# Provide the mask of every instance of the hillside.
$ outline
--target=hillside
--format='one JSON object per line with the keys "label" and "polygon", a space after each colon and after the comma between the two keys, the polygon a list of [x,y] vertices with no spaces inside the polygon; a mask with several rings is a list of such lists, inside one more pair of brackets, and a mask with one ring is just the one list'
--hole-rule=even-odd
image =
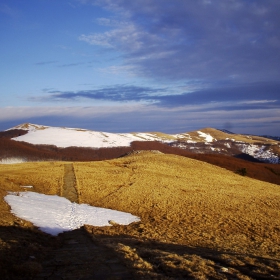
{"label": "hillside", "polygon": [[[12,138],[14,141],[24,142],[35,145],[55,147],[59,149],[75,147],[76,148],[87,148],[96,149],[121,147],[125,148],[130,147],[132,142],[160,142],[183,150],[187,150],[192,153],[206,154],[220,154],[232,156],[246,155],[242,158],[250,158],[258,161],[275,164],[279,163],[280,147],[279,141],[257,136],[251,136],[228,133],[212,128],[206,128],[199,130],[190,132],[186,132],[178,134],[166,134],[158,132],[124,133],[111,133],[74,128],[52,127],[26,123],[12,128],[0,134],[0,137]],[[0,154],[0,159],[4,156]]]}
{"label": "hillside", "polygon": [[261,163],[250,156],[240,152],[236,157],[222,154],[194,153],[190,150],[186,149],[181,149],[175,146],[171,146],[165,143],[150,141],[136,141],[131,143],[129,147],[101,148],[97,149],[77,147],[59,148],[55,146],[41,145],[34,145],[23,142],[15,141],[6,137],[2,137],[0,140],[0,158],[2,158],[2,163],[17,162],[40,161],[95,161],[112,159],[117,158],[138,150],[158,150],[164,153],[179,155],[207,162],[227,169],[235,172],[246,169],[246,176],[260,180],[280,185],[280,164],[275,164]]}
{"label": "hillside", "polygon": [[[50,237],[34,228],[31,223],[15,217],[9,211],[9,206],[2,200],[8,191],[19,192],[25,190],[20,186],[33,186],[32,192],[63,195],[62,188],[66,162],[52,162],[26,163],[14,165],[1,165],[0,174],[1,213],[0,220],[1,247],[0,260],[5,264],[0,271],[6,278],[21,275],[22,279],[50,279],[71,273],[72,277],[79,276],[90,277],[89,273],[93,273],[94,269],[100,272],[108,266],[112,271],[111,277],[118,279],[278,279],[280,275],[280,230],[279,226],[280,194],[279,186],[235,174],[225,169],[203,162],[181,156],[162,154],[158,152],[135,152],[121,158],[106,161],[84,162],[72,162],[78,202],[130,213],[139,217],[142,221],[126,226],[117,225],[101,227],[87,226],[70,234],[63,233],[56,237]],[[86,247],[92,248],[101,258],[92,257],[87,267],[90,255]],[[80,240],[87,245],[78,249]],[[93,245],[85,241],[89,236]],[[106,257],[110,258],[111,262],[106,262]],[[78,254],[80,261],[73,255]]]}

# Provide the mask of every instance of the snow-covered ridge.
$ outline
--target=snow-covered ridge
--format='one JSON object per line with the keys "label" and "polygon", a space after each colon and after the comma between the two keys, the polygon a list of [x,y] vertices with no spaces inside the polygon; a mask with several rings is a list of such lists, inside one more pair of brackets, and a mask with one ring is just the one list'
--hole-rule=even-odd
{"label": "snow-covered ridge", "polygon": [[166,143],[186,138],[190,139],[190,135],[180,134],[171,135],[165,134],[161,134],[159,137],[158,133],[115,133],[101,132],[75,128],[55,127],[44,126],[32,124],[23,124],[10,129],[8,130],[17,129],[25,130],[29,132],[24,135],[13,138],[13,140],[27,142],[32,144],[53,145],[64,148],[73,146],[80,147],[100,148],[130,146],[130,143],[134,141],[158,141]]}
{"label": "snow-covered ridge", "polygon": [[[234,138],[223,132],[210,128],[206,128],[202,130],[187,133],[171,134],[167,134],[156,132],[116,133],[102,132],[76,128],[54,127],[25,123],[8,130],[19,129],[27,131],[27,134],[13,138],[13,140],[22,141],[36,145],[52,145],[63,148],[70,147],[101,148],[124,147],[129,147],[133,141],[156,141],[168,144],[181,149],[187,149],[197,153],[220,153],[234,155],[237,149],[262,161],[273,163],[280,163],[279,154],[273,153],[270,149],[270,145],[276,145],[279,143],[265,139],[256,138],[243,135],[235,135]],[[9,159],[0,163],[10,163],[11,159]],[[253,144],[257,141],[258,144]]]}

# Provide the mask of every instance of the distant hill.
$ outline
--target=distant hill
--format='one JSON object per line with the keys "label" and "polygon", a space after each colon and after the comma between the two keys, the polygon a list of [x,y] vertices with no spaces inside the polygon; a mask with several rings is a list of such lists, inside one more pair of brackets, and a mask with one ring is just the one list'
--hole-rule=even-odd
{"label": "distant hill", "polygon": [[[161,133],[137,133],[117,134],[76,129],[62,128],[55,128],[29,124],[25,124],[10,129],[6,131],[0,132],[0,159],[2,163],[10,163],[32,161],[95,161],[112,159],[124,156],[134,151],[143,150],[158,150],[166,154],[174,154],[207,162],[227,169],[237,173],[243,170],[243,175],[265,181],[280,185],[280,165],[268,163],[279,161],[279,142],[267,139],[261,137],[235,134],[231,135],[215,129],[207,128],[186,133],[169,135]],[[79,142],[81,146],[69,146],[69,140]],[[82,146],[84,142],[85,136],[87,136],[87,145],[92,142],[92,147]],[[66,146],[67,147],[56,147],[57,139]],[[40,144],[33,143],[40,140]],[[53,134],[55,130],[57,134]],[[64,135],[68,134],[68,138]]]}
{"label": "distant hill", "polygon": [[280,141],[280,137],[278,136],[277,136],[263,135],[262,137],[274,140],[279,141]]}
{"label": "distant hill", "polygon": [[[90,148],[92,149],[130,147],[132,142],[158,142],[193,153],[200,154],[220,154],[269,163],[279,163],[280,147],[280,142],[272,139],[258,136],[235,134],[231,132],[210,128],[204,128],[200,130],[175,134],[169,134],[158,132],[117,133],[112,133],[86,130],[77,128],[53,127],[25,123],[12,128],[0,134],[0,136],[9,138],[22,143],[24,142],[35,145],[53,146],[52,150],[61,151],[61,148],[68,148],[71,150],[78,148]],[[6,156],[0,153],[0,158]]]}

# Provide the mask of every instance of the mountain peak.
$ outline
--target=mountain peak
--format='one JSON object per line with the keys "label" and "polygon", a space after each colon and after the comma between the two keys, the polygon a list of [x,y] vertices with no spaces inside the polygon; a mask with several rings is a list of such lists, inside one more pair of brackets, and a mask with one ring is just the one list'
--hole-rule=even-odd
{"label": "mountain peak", "polygon": [[48,127],[48,126],[39,125],[35,124],[28,123],[25,123],[18,125],[7,130],[21,129],[19,130],[35,130],[44,129]]}

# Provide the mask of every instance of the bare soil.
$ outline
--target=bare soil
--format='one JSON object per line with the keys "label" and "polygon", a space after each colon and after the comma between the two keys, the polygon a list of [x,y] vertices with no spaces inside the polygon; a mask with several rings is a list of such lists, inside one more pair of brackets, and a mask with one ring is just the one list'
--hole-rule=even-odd
{"label": "bare soil", "polygon": [[78,203],[87,203],[91,205],[129,212],[140,217],[141,222],[125,226],[115,224],[107,227],[95,227],[87,225],[78,230],[52,237],[39,231],[28,222],[17,218],[9,212],[9,207],[2,199],[0,205],[1,216],[0,221],[0,272],[4,279],[280,279],[280,229],[279,225],[280,211],[280,191],[279,186],[245,177],[219,167],[195,160],[173,155],[167,155],[156,152],[142,152],[118,159],[98,162],[48,163],[32,163],[0,167],[0,193],[2,198],[10,191],[22,191],[21,185],[34,185],[34,191],[50,194],[61,194],[68,195],[67,186],[71,189],[75,187]]}
{"label": "bare soil", "polygon": [[66,198],[72,202],[78,203],[79,201],[78,195],[76,187],[76,180],[74,171],[73,166],[74,165],[70,163],[64,165],[64,182],[61,196],[65,197]]}

